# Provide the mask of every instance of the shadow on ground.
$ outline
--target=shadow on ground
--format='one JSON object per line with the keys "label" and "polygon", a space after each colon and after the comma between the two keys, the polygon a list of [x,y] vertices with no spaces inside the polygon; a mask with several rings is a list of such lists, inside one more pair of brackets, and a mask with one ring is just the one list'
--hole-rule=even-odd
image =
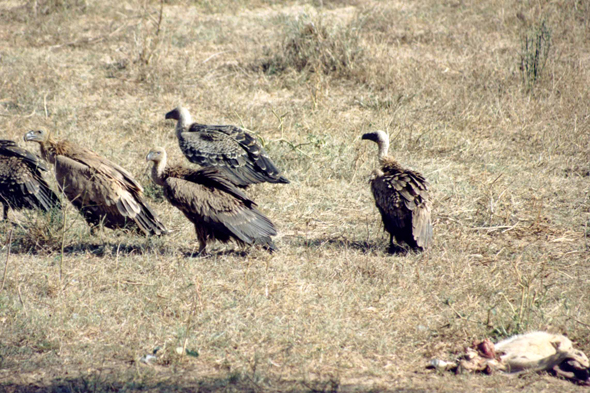
{"label": "shadow on ground", "polygon": [[160,381],[143,381],[135,375],[127,380],[105,378],[98,375],[88,375],[75,378],[57,378],[46,384],[36,383],[0,383],[0,392],[11,393],[39,393],[43,392],[56,393],[71,393],[94,392],[98,393],[113,392],[196,392],[203,393],[226,392],[302,392],[330,392],[351,393],[388,392],[411,393],[422,393],[427,391],[419,389],[396,389],[390,390],[379,388],[356,385],[340,385],[337,380],[331,379],[323,381],[305,382],[277,382],[273,383],[264,378],[253,378],[249,376],[230,372],[226,377],[216,378],[205,378],[188,380],[181,378],[167,378]]}
{"label": "shadow on ground", "polygon": [[359,241],[340,238],[324,238],[306,239],[302,237],[297,237],[290,240],[290,246],[299,246],[311,248],[351,249],[366,254],[373,254],[384,253],[394,255],[405,255],[412,252],[412,251],[404,247],[396,245],[389,245],[388,242],[380,241]]}
{"label": "shadow on ground", "polygon": [[[197,251],[198,247],[175,247],[169,244],[154,244],[147,242],[143,243],[121,242],[121,243],[109,241],[102,242],[98,241],[93,241],[89,242],[83,241],[82,242],[66,245],[63,249],[63,254],[68,255],[91,254],[97,257],[108,257],[142,255],[179,256],[186,258],[210,258],[226,256],[244,257],[248,255],[250,250],[246,249],[226,249],[218,250],[214,249],[201,256]],[[40,255],[61,254],[61,247],[58,245],[44,245],[40,244],[36,245],[24,244],[17,239],[12,242],[10,249],[10,253],[15,255],[22,254]],[[2,252],[6,252],[7,246],[1,246]]]}
{"label": "shadow on ground", "polygon": [[[161,245],[133,243],[117,243],[105,241],[107,242],[81,242],[64,246],[63,251],[64,255],[91,254],[100,257],[122,255],[120,256],[141,255],[147,254],[170,255],[178,254],[179,250],[167,245]],[[12,242],[10,249],[10,254],[25,254],[40,255],[60,253],[62,252],[60,245],[36,244],[38,245],[25,244],[18,239]],[[5,245],[2,248],[5,253],[8,246]],[[185,252],[190,255],[190,251]]]}

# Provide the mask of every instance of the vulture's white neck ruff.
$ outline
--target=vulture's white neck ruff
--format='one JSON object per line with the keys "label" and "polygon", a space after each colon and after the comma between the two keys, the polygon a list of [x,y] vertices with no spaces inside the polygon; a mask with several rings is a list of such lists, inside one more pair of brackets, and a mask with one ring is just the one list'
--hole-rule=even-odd
{"label": "vulture's white neck ruff", "polygon": [[162,177],[164,171],[166,167],[167,161],[167,157],[165,153],[162,153],[161,157],[157,160],[153,160],[152,173],[152,180],[158,185],[163,186],[165,185],[165,181]]}
{"label": "vulture's white neck ruff", "polygon": [[183,129],[187,127],[191,124],[193,123],[192,118],[189,112],[186,108],[179,108],[179,117],[177,125],[177,129]]}
{"label": "vulture's white neck ruff", "polygon": [[379,150],[378,157],[380,162],[387,156],[389,147],[389,139],[387,135],[384,131],[377,131],[378,139],[377,144],[378,142]]}

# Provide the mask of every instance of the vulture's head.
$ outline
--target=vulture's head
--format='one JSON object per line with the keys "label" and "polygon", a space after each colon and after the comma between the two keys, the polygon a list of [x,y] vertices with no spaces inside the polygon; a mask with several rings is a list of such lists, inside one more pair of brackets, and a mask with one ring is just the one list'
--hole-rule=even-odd
{"label": "vulture's head", "polygon": [[382,160],[387,154],[389,146],[389,136],[383,131],[379,130],[374,132],[369,133],[365,133],[362,137],[363,141],[364,139],[373,141],[377,143],[379,147],[379,159]]}
{"label": "vulture's head", "polygon": [[169,119],[178,120],[177,129],[181,129],[188,126],[192,123],[192,119],[188,109],[181,106],[179,106],[166,114],[164,118]]}
{"label": "vulture's head", "polygon": [[362,139],[365,140],[370,140],[375,142],[379,144],[382,144],[388,142],[388,135],[383,131],[379,130],[377,131],[363,134]]}
{"label": "vulture's head", "polygon": [[49,132],[42,130],[31,130],[24,135],[24,141],[27,142],[36,142],[41,143],[46,142],[49,138]]}
{"label": "vulture's head", "polygon": [[166,160],[166,152],[164,148],[159,147],[152,149],[148,154],[145,161],[152,161],[156,163],[157,164],[158,163]]}
{"label": "vulture's head", "polygon": [[165,119],[181,120],[183,119],[190,118],[190,115],[189,110],[181,106],[178,107],[170,111],[165,115]]}

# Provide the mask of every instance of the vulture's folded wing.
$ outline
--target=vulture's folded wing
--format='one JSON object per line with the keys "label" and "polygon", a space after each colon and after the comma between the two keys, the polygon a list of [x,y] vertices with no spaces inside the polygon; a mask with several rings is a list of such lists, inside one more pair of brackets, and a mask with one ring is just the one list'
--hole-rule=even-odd
{"label": "vulture's folded wing", "polygon": [[188,218],[202,220],[204,224],[221,224],[233,235],[245,243],[252,244],[259,238],[277,235],[273,223],[253,206],[248,207],[239,199],[229,193],[216,188],[211,188],[202,184],[197,184],[183,179],[173,178],[167,178],[165,192],[167,197],[173,205],[181,210]]}
{"label": "vulture's folded wing", "polygon": [[[392,174],[386,173],[372,181],[372,189],[376,204],[382,213],[385,226],[391,228],[399,228],[403,231],[411,231],[413,238],[418,246],[424,248],[429,244],[433,234],[430,218],[430,209],[428,197],[428,185],[422,175],[412,171],[405,171]],[[411,229],[408,221],[411,217]]]}
{"label": "vulture's folded wing", "polygon": [[0,140],[0,184],[0,193],[5,201],[13,208],[20,209],[20,208],[39,209],[44,211],[48,211],[54,208],[62,208],[59,199],[44,179],[41,171],[47,171],[46,163],[36,155],[28,151],[17,146],[15,142],[8,140]]}
{"label": "vulture's folded wing", "polygon": [[83,214],[88,222],[94,225],[101,223],[110,228],[121,228],[133,222],[146,234],[162,234],[168,232],[151,209],[143,200],[139,191],[129,183],[119,170],[111,170],[107,160],[96,160],[93,156],[76,159],[57,155],[55,167],[57,180],[64,193],[68,198]]}
{"label": "vulture's folded wing", "polygon": [[133,177],[130,173],[120,166],[88,149],[77,146],[68,151],[67,157],[80,163],[101,173],[115,181],[119,182],[121,186],[129,188],[131,190],[135,190],[143,192],[143,188]]}

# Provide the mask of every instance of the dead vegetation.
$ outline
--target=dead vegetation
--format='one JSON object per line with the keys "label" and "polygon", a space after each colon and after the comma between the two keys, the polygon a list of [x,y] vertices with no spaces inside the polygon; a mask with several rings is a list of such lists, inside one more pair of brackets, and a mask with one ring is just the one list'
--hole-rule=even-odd
{"label": "dead vegetation", "polygon": [[360,24],[357,20],[342,26],[332,25],[324,20],[321,14],[314,17],[304,13],[294,16],[282,14],[277,23],[284,26],[283,36],[278,47],[267,48],[266,60],[262,63],[262,70],[270,75],[278,74],[290,70],[294,70],[298,72],[319,73],[341,76],[347,76],[356,68],[361,67],[363,50],[360,40]]}
{"label": "dead vegetation", "polygon": [[[172,1],[3,2],[0,6],[0,121],[5,137],[19,141],[26,130],[43,128],[91,149],[131,171],[145,186],[152,205],[173,234],[149,239],[107,229],[94,238],[75,211],[69,209],[65,227],[16,217],[23,229],[3,222],[0,232],[4,246],[13,227],[13,245],[0,298],[0,390],[31,391],[39,386],[55,391],[162,389],[336,391],[399,389],[437,390],[576,391],[576,386],[538,374],[508,381],[498,376],[452,376],[427,373],[423,368],[431,357],[450,358],[461,351],[463,343],[486,337],[496,339],[533,329],[564,333],[584,352],[590,352],[589,325],[590,148],[588,6],[579,1],[543,1],[527,4],[493,1],[459,2],[251,1]],[[277,255],[220,246],[206,259],[189,258],[197,248],[191,224],[159,196],[146,175],[145,154],[157,144],[167,149],[173,161],[184,162],[171,125],[164,120],[165,111],[180,104],[192,107],[195,122],[236,124],[251,130],[292,184],[285,186],[261,185],[247,192],[278,228]],[[432,185],[433,247],[424,254],[386,255],[387,240],[369,190],[368,177],[375,164],[374,149],[361,143],[360,134],[378,129],[387,130],[391,141],[390,153],[402,164],[422,172]],[[544,22],[551,35],[551,46],[531,90],[523,80],[523,38]],[[147,364],[140,360],[158,347],[155,360]],[[8,248],[3,247],[0,268],[4,269]]]}

